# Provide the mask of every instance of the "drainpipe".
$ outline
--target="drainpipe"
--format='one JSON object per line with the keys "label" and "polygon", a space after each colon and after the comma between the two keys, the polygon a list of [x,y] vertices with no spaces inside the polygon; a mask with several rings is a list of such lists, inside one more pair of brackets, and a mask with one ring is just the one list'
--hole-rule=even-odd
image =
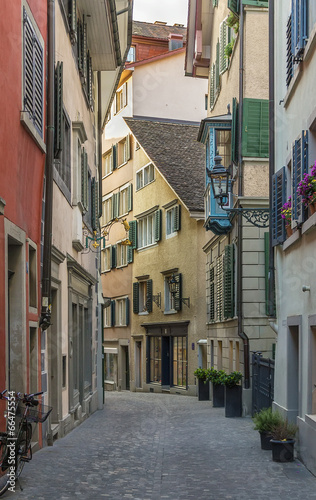
{"label": "drainpipe", "polygon": [[276,317],[275,308],[275,263],[274,248],[272,245],[272,201],[273,197],[272,186],[272,177],[275,171],[275,143],[274,120],[274,105],[275,101],[274,80],[275,59],[274,54],[274,0],[269,0],[269,205],[270,211],[269,234],[269,277],[268,281],[269,285],[268,296],[268,313],[269,317]]}
{"label": "drainpipe", "polygon": [[[237,251],[237,305],[238,327],[238,336],[243,340],[244,354],[244,388],[247,389],[250,387],[250,376],[249,353],[249,340],[247,336],[243,331],[243,315],[242,292],[242,257],[243,235],[242,216],[239,212],[238,216],[237,227],[238,240]],[[242,2],[240,8],[240,20],[239,35],[240,49],[239,82],[239,159],[238,182],[238,197],[243,196],[243,181],[242,158],[242,131],[243,109],[243,93],[244,71],[243,65],[244,59],[244,10]]]}
{"label": "drainpipe", "polygon": [[52,237],[52,221],[53,199],[53,172],[54,150],[54,81],[55,69],[54,65],[55,45],[55,35],[54,31],[55,19],[55,0],[48,0],[47,4],[48,10],[48,17],[47,26],[48,30],[47,71],[47,116],[46,159],[45,172],[46,180],[45,203],[45,218],[44,237],[43,260],[42,289],[42,299],[41,314],[39,324],[42,330],[46,330],[51,324],[51,259]]}

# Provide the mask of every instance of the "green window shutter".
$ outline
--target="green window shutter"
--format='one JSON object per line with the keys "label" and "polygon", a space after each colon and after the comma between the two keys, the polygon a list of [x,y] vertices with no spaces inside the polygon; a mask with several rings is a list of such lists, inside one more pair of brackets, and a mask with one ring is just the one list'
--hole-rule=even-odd
{"label": "green window shutter", "polygon": [[210,108],[211,110],[214,105],[215,99],[215,65],[214,62],[211,68],[210,81]]}
{"label": "green window shutter", "polygon": [[113,218],[115,219],[119,217],[119,199],[120,193],[118,192],[113,194],[113,202],[112,200],[113,206]]}
{"label": "green window shutter", "polygon": [[232,121],[231,142],[231,160],[236,164],[238,164],[238,142],[239,138],[238,121],[238,103],[236,98],[233,98],[232,107]]}
{"label": "green window shutter", "polygon": [[292,150],[292,220],[299,224],[304,223],[304,207],[301,196],[299,195],[297,191],[299,184],[303,178],[304,174],[308,172],[308,131],[302,131],[302,135],[294,142]]}
{"label": "green window shutter", "polygon": [[112,300],[111,303],[111,326],[114,327],[115,325],[115,300]]}
{"label": "green window shutter", "polygon": [[212,0],[213,4],[213,7],[217,7],[218,5],[218,0]]}
{"label": "green window shutter", "polygon": [[262,157],[267,158],[269,155],[269,100],[250,99],[246,98],[243,101],[244,106],[243,113],[242,144],[242,155],[245,156]]}
{"label": "green window shutter", "polygon": [[91,183],[91,225],[93,230],[95,231],[96,229],[96,201],[95,178],[92,178]]}
{"label": "green window shutter", "polygon": [[234,275],[234,245],[225,245],[224,256],[224,317],[225,319],[234,317],[235,304],[234,295],[235,284]]}
{"label": "green window shutter", "polygon": [[69,26],[70,30],[72,33],[76,33],[77,31],[77,21],[76,4],[76,0],[70,0],[69,19]]}
{"label": "green window shutter", "polygon": [[130,308],[129,301],[130,303],[128,296],[125,300],[126,312],[126,326],[128,326],[130,321]]}
{"label": "green window shutter", "polygon": [[63,116],[63,62],[58,61],[55,70],[55,87],[54,91],[55,103],[55,118],[54,116],[55,124],[54,145],[55,157],[63,148],[64,135]]}
{"label": "green window shutter", "polygon": [[227,70],[229,61],[228,62],[228,58],[225,55],[225,48],[228,43],[228,27],[225,20],[220,25],[220,30],[219,51],[219,70],[220,74],[224,73]]}
{"label": "green window shutter", "polygon": [[133,187],[131,183],[128,187],[128,211],[131,211],[132,209],[132,202],[133,198],[132,195],[133,191]]}
{"label": "green window shutter", "polygon": [[216,53],[215,72],[215,91],[218,92],[220,84],[220,69],[219,67],[220,63],[219,58],[220,60],[219,47],[219,41],[217,41],[216,49]]}
{"label": "green window shutter", "polygon": [[112,245],[111,248],[111,269],[113,269],[117,267],[117,245]]}
{"label": "green window shutter", "polygon": [[243,0],[243,5],[247,5],[261,7],[268,7],[269,1],[270,0]]}
{"label": "green window shutter", "polygon": [[174,231],[179,231],[181,227],[181,207],[182,206],[179,205],[175,206],[174,226]]}
{"label": "green window shutter", "polygon": [[215,265],[213,265],[210,270],[210,296],[209,313],[210,321],[214,321],[215,319]]}
{"label": "green window shutter", "polygon": [[112,170],[114,171],[117,167],[117,144],[116,144],[112,146]]}
{"label": "green window shutter", "polygon": [[93,76],[92,65],[92,61],[89,50],[88,52],[87,57],[87,91],[89,104],[92,108],[93,104],[93,91],[92,93],[93,85]]}
{"label": "green window shutter", "polygon": [[129,264],[133,262],[133,248],[130,246],[128,246],[127,249],[127,263]]}
{"label": "green window shutter", "polygon": [[85,211],[89,210],[88,209],[88,168],[87,153],[86,153],[84,148],[82,149],[81,160],[81,199],[82,205]]}
{"label": "green window shutter", "polygon": [[133,313],[138,314],[139,312],[139,284],[140,283],[136,282],[134,283],[133,284]]}
{"label": "green window shutter", "polygon": [[181,273],[174,275],[174,276],[176,283],[176,292],[174,298],[174,307],[176,311],[180,311],[182,307],[182,274]]}
{"label": "green window shutter", "polygon": [[152,279],[148,279],[150,280],[147,280],[147,289],[146,304],[146,308],[149,313],[152,312],[152,306],[153,298],[152,300],[153,290],[153,283]]}
{"label": "green window shutter", "polygon": [[87,78],[87,24],[85,23],[85,19],[83,15],[83,25],[82,44],[82,73],[85,79]]}
{"label": "green window shutter", "polygon": [[272,238],[272,245],[275,246],[284,242],[286,238],[285,227],[285,222],[281,215],[281,211],[282,207],[286,201],[286,185],[287,181],[286,176],[286,169],[287,168],[283,167],[273,175],[272,178],[272,205],[271,216]]}
{"label": "green window shutter", "polygon": [[80,73],[82,70],[82,53],[83,45],[82,41],[83,35],[83,27],[81,22],[79,18],[77,24],[77,58],[78,66]]}
{"label": "green window shutter", "polygon": [[216,318],[218,321],[222,321],[223,317],[223,257],[221,254],[221,256],[217,258],[216,265]]}
{"label": "green window shutter", "polygon": [[129,239],[132,243],[131,247],[130,248],[134,250],[135,249],[137,249],[137,221],[130,221],[129,224],[130,228],[129,231]]}
{"label": "green window shutter", "polygon": [[228,0],[228,7],[234,14],[239,15],[240,5],[240,0]]}
{"label": "green window shutter", "polygon": [[293,59],[294,53],[293,21],[293,13],[291,13],[289,17],[287,22],[286,37],[286,83],[287,87],[288,87],[294,74],[294,63]]}
{"label": "green window shutter", "polygon": [[131,154],[130,141],[130,135],[128,134],[126,138],[126,159],[128,162],[131,158]]}
{"label": "green window shutter", "polygon": [[158,209],[155,213],[155,240],[156,242],[160,241],[161,237],[161,209]]}

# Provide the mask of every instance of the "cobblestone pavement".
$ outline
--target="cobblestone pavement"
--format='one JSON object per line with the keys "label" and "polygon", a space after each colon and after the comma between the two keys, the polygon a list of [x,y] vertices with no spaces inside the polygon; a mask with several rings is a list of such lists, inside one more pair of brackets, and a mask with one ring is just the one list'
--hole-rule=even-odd
{"label": "cobblestone pavement", "polygon": [[177,500],[220,500],[224,499],[245,500],[270,499],[316,499],[316,480],[299,461],[283,464],[272,462],[271,451],[261,451],[258,433],[253,430],[253,424],[250,418],[229,419],[224,417],[224,409],[213,409],[210,402],[199,402],[193,397],[162,394],[122,393],[107,393],[104,409],[95,413],[81,425],[51,447],[46,447],[35,454],[32,461],[25,465],[21,478],[22,492],[17,484],[15,493],[7,492],[3,498],[15,500],[64,500],[80,498],[90,500],[108,499],[112,500],[129,499],[156,500],[164,499]]}

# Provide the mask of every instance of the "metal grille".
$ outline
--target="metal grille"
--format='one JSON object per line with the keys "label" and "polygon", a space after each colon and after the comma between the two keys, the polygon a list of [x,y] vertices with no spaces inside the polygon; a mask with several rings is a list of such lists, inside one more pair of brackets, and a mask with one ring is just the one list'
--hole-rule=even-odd
{"label": "metal grille", "polygon": [[274,371],[275,363],[273,359],[265,358],[262,357],[261,353],[253,353],[252,358],[252,415],[264,408],[267,408],[271,406],[274,398]]}

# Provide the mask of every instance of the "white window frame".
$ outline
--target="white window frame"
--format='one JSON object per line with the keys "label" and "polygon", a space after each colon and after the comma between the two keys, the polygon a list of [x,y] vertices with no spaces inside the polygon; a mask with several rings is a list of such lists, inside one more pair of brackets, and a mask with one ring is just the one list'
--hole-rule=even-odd
{"label": "white window frame", "polygon": [[152,246],[156,244],[155,237],[155,212],[152,213],[138,220],[137,227],[137,235],[138,249],[146,248]]}
{"label": "white window frame", "polygon": [[112,194],[105,196],[102,201],[102,224],[103,226],[107,224],[112,220],[113,206],[113,192]]}
{"label": "white window frame", "polygon": [[126,82],[116,91],[115,100],[115,114],[118,114],[123,108],[127,106],[127,82]]}
{"label": "white window frame", "polygon": [[116,267],[118,268],[127,266],[128,265],[127,258],[127,245],[122,245],[122,241],[124,241],[122,240],[118,242],[117,243],[117,263]]}
{"label": "white window frame", "polygon": [[111,245],[107,245],[104,249],[101,250],[101,273],[109,272],[111,269]]}
{"label": "white window frame", "polygon": [[164,305],[164,313],[167,314],[177,313],[174,306],[175,301],[174,298],[171,293],[169,287],[169,281],[171,277],[171,275],[167,275],[169,276],[165,276],[164,283],[164,296],[165,300]]}
{"label": "white window frame", "polygon": [[[174,205],[174,206],[166,210],[166,239],[170,238],[176,235],[178,233],[176,232],[178,231],[174,230],[175,222],[175,217],[176,205]],[[170,221],[169,219],[170,217]]]}
{"label": "white window frame", "polygon": [[[112,150],[108,150],[107,152],[103,154],[102,159],[102,178],[104,178],[111,174],[113,171],[113,159]],[[103,166],[104,162],[107,168],[104,168]]]}
{"label": "white window frame", "polygon": [[139,294],[138,298],[139,302],[139,314],[142,315],[147,315],[149,314],[147,308],[147,281],[139,281]]}
{"label": "white window frame", "polygon": [[129,184],[126,184],[120,188],[119,193],[120,191],[119,200],[119,215],[122,216],[128,214],[128,192]]}
{"label": "white window frame", "polygon": [[111,310],[111,306],[110,306],[103,308],[103,324],[104,328],[110,328],[112,325]]}
{"label": "white window frame", "polygon": [[126,297],[124,298],[115,299],[115,326],[127,326],[126,317]]}
{"label": "white window frame", "polygon": [[153,163],[150,162],[144,166],[136,172],[136,191],[140,190],[141,189],[151,183],[154,182],[155,178],[155,171]]}

